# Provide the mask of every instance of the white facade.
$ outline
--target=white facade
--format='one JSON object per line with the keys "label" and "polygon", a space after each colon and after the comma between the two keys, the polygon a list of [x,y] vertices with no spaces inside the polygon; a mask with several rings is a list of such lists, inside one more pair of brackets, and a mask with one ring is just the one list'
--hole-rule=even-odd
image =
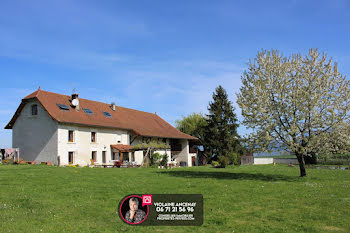
{"label": "white facade", "polygon": [[[79,126],[70,124],[58,124],[58,155],[60,159],[60,165],[68,165],[69,163],[68,159],[69,155],[69,152],[73,152],[73,160],[72,164],[77,164],[81,166],[87,165],[91,164],[90,159],[92,159],[92,152],[96,152],[96,163],[101,164],[111,164],[112,156],[112,150],[110,145],[120,144],[129,145],[129,135],[127,131],[99,128],[83,126]],[[69,142],[69,131],[73,131],[73,142]],[[96,141],[94,142],[91,141],[91,133],[94,132]],[[106,157],[105,162],[102,161],[103,151]]]}
{"label": "white facade", "polygon": [[[50,162],[56,165],[57,161],[57,150],[58,146],[57,139],[57,135],[58,123],[52,119],[38,101],[32,100],[25,105],[12,128],[12,147],[20,149],[20,157],[28,161],[43,162],[41,161]],[[33,104],[37,106],[37,115],[32,115],[32,108]]]}
{"label": "white facade", "polygon": [[297,158],[254,158],[254,164],[274,164],[272,163],[281,164],[298,164],[298,162]]}
{"label": "white facade", "polygon": [[[47,112],[37,100],[30,100],[25,105],[12,128],[13,130],[13,147],[20,148],[20,157],[27,161],[33,161],[37,163],[44,162],[49,162],[52,164],[64,166],[64,165],[75,164],[82,166],[91,165],[92,153],[96,155],[96,163],[101,164],[112,164],[113,154],[116,150],[111,148],[111,145],[121,144],[126,145],[135,145],[143,142],[143,137],[139,136],[131,142],[130,141],[134,136],[130,135],[130,131],[98,127],[94,127],[71,124],[67,124],[59,123],[51,118]],[[189,145],[188,140],[183,139],[179,139],[182,149],[172,158],[170,149],[154,151],[162,155],[166,153],[168,156],[168,163],[173,162],[177,163],[184,162],[184,166],[192,166],[192,156],[197,162],[197,154],[189,154]],[[134,151],[134,161],[140,165],[143,161],[143,151]],[[32,111],[32,105],[37,105],[37,114],[33,116]],[[132,152],[128,152],[129,161],[133,161]],[[92,131],[95,135],[95,142],[92,141]],[[166,143],[170,143],[170,139],[166,139]],[[69,138],[70,130],[73,137]],[[70,156],[72,156],[72,161],[68,161]],[[103,154],[106,158],[103,162]],[[164,140],[160,137],[159,140]]]}
{"label": "white facade", "polygon": [[176,162],[180,164],[182,162],[184,166],[186,166],[191,167],[193,163],[192,164],[192,158],[193,158],[195,162],[194,163],[197,164],[197,154],[195,153],[189,153],[189,141],[184,139],[180,139],[179,141],[181,145],[182,150],[176,155],[175,156]]}
{"label": "white facade", "polygon": [[273,162],[273,158],[254,158],[254,164],[272,164]]}

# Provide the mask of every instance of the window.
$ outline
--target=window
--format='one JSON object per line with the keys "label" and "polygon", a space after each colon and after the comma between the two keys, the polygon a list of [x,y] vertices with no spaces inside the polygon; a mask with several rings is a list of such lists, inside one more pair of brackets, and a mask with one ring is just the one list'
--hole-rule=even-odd
{"label": "window", "polygon": [[65,111],[69,111],[69,107],[65,105],[61,104],[57,104],[57,105],[60,109],[61,110]]}
{"label": "window", "polygon": [[125,161],[129,161],[129,152],[122,152],[122,160]]}
{"label": "window", "polygon": [[134,162],[135,160],[135,153],[133,152],[131,152],[131,161]]}
{"label": "window", "polygon": [[91,142],[96,142],[96,132],[91,132]]}
{"label": "window", "polygon": [[88,114],[93,114],[93,113],[90,109],[84,108],[83,107],[84,112]]}
{"label": "window", "polygon": [[31,111],[32,115],[38,115],[38,108],[37,104],[35,104],[31,106]]}
{"label": "window", "polygon": [[68,142],[74,142],[74,131],[73,130],[69,130],[68,133]]}
{"label": "window", "polygon": [[112,117],[110,113],[106,112],[103,112],[106,117]]}
{"label": "window", "polygon": [[119,152],[113,152],[112,155],[112,160],[120,161],[118,160],[120,160],[120,156]]}
{"label": "window", "polygon": [[74,152],[68,152],[68,162],[69,164],[73,164],[74,162]]}
{"label": "window", "polygon": [[102,151],[102,163],[106,163],[106,151]]}
{"label": "window", "polygon": [[96,162],[97,156],[96,157],[97,152],[96,151],[92,151],[91,155],[91,159],[95,162]]}

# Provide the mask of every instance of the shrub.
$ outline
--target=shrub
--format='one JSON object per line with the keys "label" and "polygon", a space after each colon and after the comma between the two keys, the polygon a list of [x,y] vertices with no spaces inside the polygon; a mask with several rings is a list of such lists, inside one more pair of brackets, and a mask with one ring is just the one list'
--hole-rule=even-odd
{"label": "shrub", "polygon": [[21,158],[20,158],[18,163],[22,165],[27,164],[27,162]]}
{"label": "shrub", "polygon": [[235,152],[231,152],[230,154],[229,152],[227,159],[228,157],[229,163],[230,164],[236,165],[240,164],[240,160],[241,156],[237,153]]}
{"label": "shrub", "polygon": [[10,159],[4,159],[6,160],[2,160],[2,164],[11,164],[14,162]]}
{"label": "shrub", "polygon": [[160,166],[162,166],[166,167],[167,165],[168,159],[168,155],[167,154],[163,154],[162,157],[161,161],[159,163]]}
{"label": "shrub", "polygon": [[317,164],[328,165],[349,165],[350,163],[350,159],[349,154],[319,154],[317,158]]}
{"label": "shrub", "polygon": [[213,167],[218,167],[219,166],[219,162],[217,161],[212,161],[211,164]]}
{"label": "shrub", "polygon": [[158,165],[159,161],[162,157],[159,153],[153,153],[150,157],[150,166],[154,165],[154,164]]}
{"label": "shrub", "polygon": [[219,156],[218,159],[218,161],[220,165],[220,167],[224,168],[228,165],[230,161],[228,157],[224,156]]}

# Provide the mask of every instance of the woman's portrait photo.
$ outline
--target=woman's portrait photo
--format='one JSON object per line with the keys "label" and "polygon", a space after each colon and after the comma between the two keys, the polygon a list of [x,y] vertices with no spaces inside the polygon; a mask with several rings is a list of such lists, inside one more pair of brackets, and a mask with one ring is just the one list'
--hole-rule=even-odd
{"label": "woman's portrait photo", "polygon": [[143,206],[142,208],[142,198],[138,196],[134,195],[127,197],[122,201],[122,202],[119,209],[120,213],[120,215],[124,221],[130,224],[139,224],[143,222],[146,218],[148,214],[148,206]]}

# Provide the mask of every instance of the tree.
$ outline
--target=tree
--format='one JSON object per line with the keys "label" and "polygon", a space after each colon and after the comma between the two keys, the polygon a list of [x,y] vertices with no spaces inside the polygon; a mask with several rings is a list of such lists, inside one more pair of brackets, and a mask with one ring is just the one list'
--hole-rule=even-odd
{"label": "tree", "polygon": [[343,122],[339,126],[337,130],[333,130],[323,134],[319,136],[315,142],[315,147],[319,148],[318,149],[318,152],[322,154],[330,154],[328,153],[337,154],[345,154],[350,152],[350,121],[348,122]]}
{"label": "tree", "polygon": [[[225,158],[229,158],[230,153],[237,151],[239,147],[239,137],[237,133],[237,126],[238,128],[237,119],[231,101],[228,100],[228,95],[224,89],[220,84],[215,90],[213,94],[213,102],[210,102],[208,109],[209,113],[207,116],[207,126],[204,131],[204,136],[205,140],[204,145],[206,151],[211,155],[212,155],[211,160],[218,160],[220,155]],[[220,158],[220,161],[226,159]]]}
{"label": "tree", "polygon": [[[132,149],[137,150],[141,150],[145,152],[143,159],[143,165],[147,167],[147,166],[152,165],[155,160],[160,159],[158,158],[155,159],[153,151],[157,149],[170,149],[170,145],[167,144],[162,142],[158,142],[157,140],[153,139],[150,142],[146,143],[140,143],[133,146]],[[156,157],[159,155],[155,155]]]}
{"label": "tree", "polygon": [[[193,113],[188,116],[184,117],[180,120],[176,120],[175,125],[176,123],[176,128],[182,132],[186,133],[198,138],[200,143],[200,145],[204,145],[205,140],[204,135],[204,130],[207,125],[206,117],[202,115],[204,114],[198,113]],[[207,163],[208,157],[207,153],[204,152],[206,151],[198,150],[198,163],[201,164],[205,165]],[[201,146],[197,145],[195,146],[199,146],[198,149],[205,149]]]}
{"label": "tree", "polygon": [[250,136],[254,141],[255,147],[264,150],[269,150],[278,146],[296,154],[300,168],[300,176],[306,176],[304,157],[311,153],[316,153],[321,149],[329,149],[322,145],[327,145],[328,139],[327,135],[333,132],[341,133],[341,125],[349,119],[350,99],[350,82],[338,71],[337,64],[328,59],[326,53],[320,54],[316,49],[311,49],[305,57],[299,54],[294,54],[290,57],[284,57],[277,51],[262,51],[258,53],[256,58],[248,63],[248,70],[243,73],[241,90],[237,95],[237,102],[241,108],[244,119],[243,124],[254,131]]}
{"label": "tree", "polygon": [[203,133],[205,128],[207,124],[206,119],[201,113],[193,113],[188,116],[183,118],[182,120],[177,120],[175,121],[176,127],[180,131],[198,138],[202,143],[204,135]]}

